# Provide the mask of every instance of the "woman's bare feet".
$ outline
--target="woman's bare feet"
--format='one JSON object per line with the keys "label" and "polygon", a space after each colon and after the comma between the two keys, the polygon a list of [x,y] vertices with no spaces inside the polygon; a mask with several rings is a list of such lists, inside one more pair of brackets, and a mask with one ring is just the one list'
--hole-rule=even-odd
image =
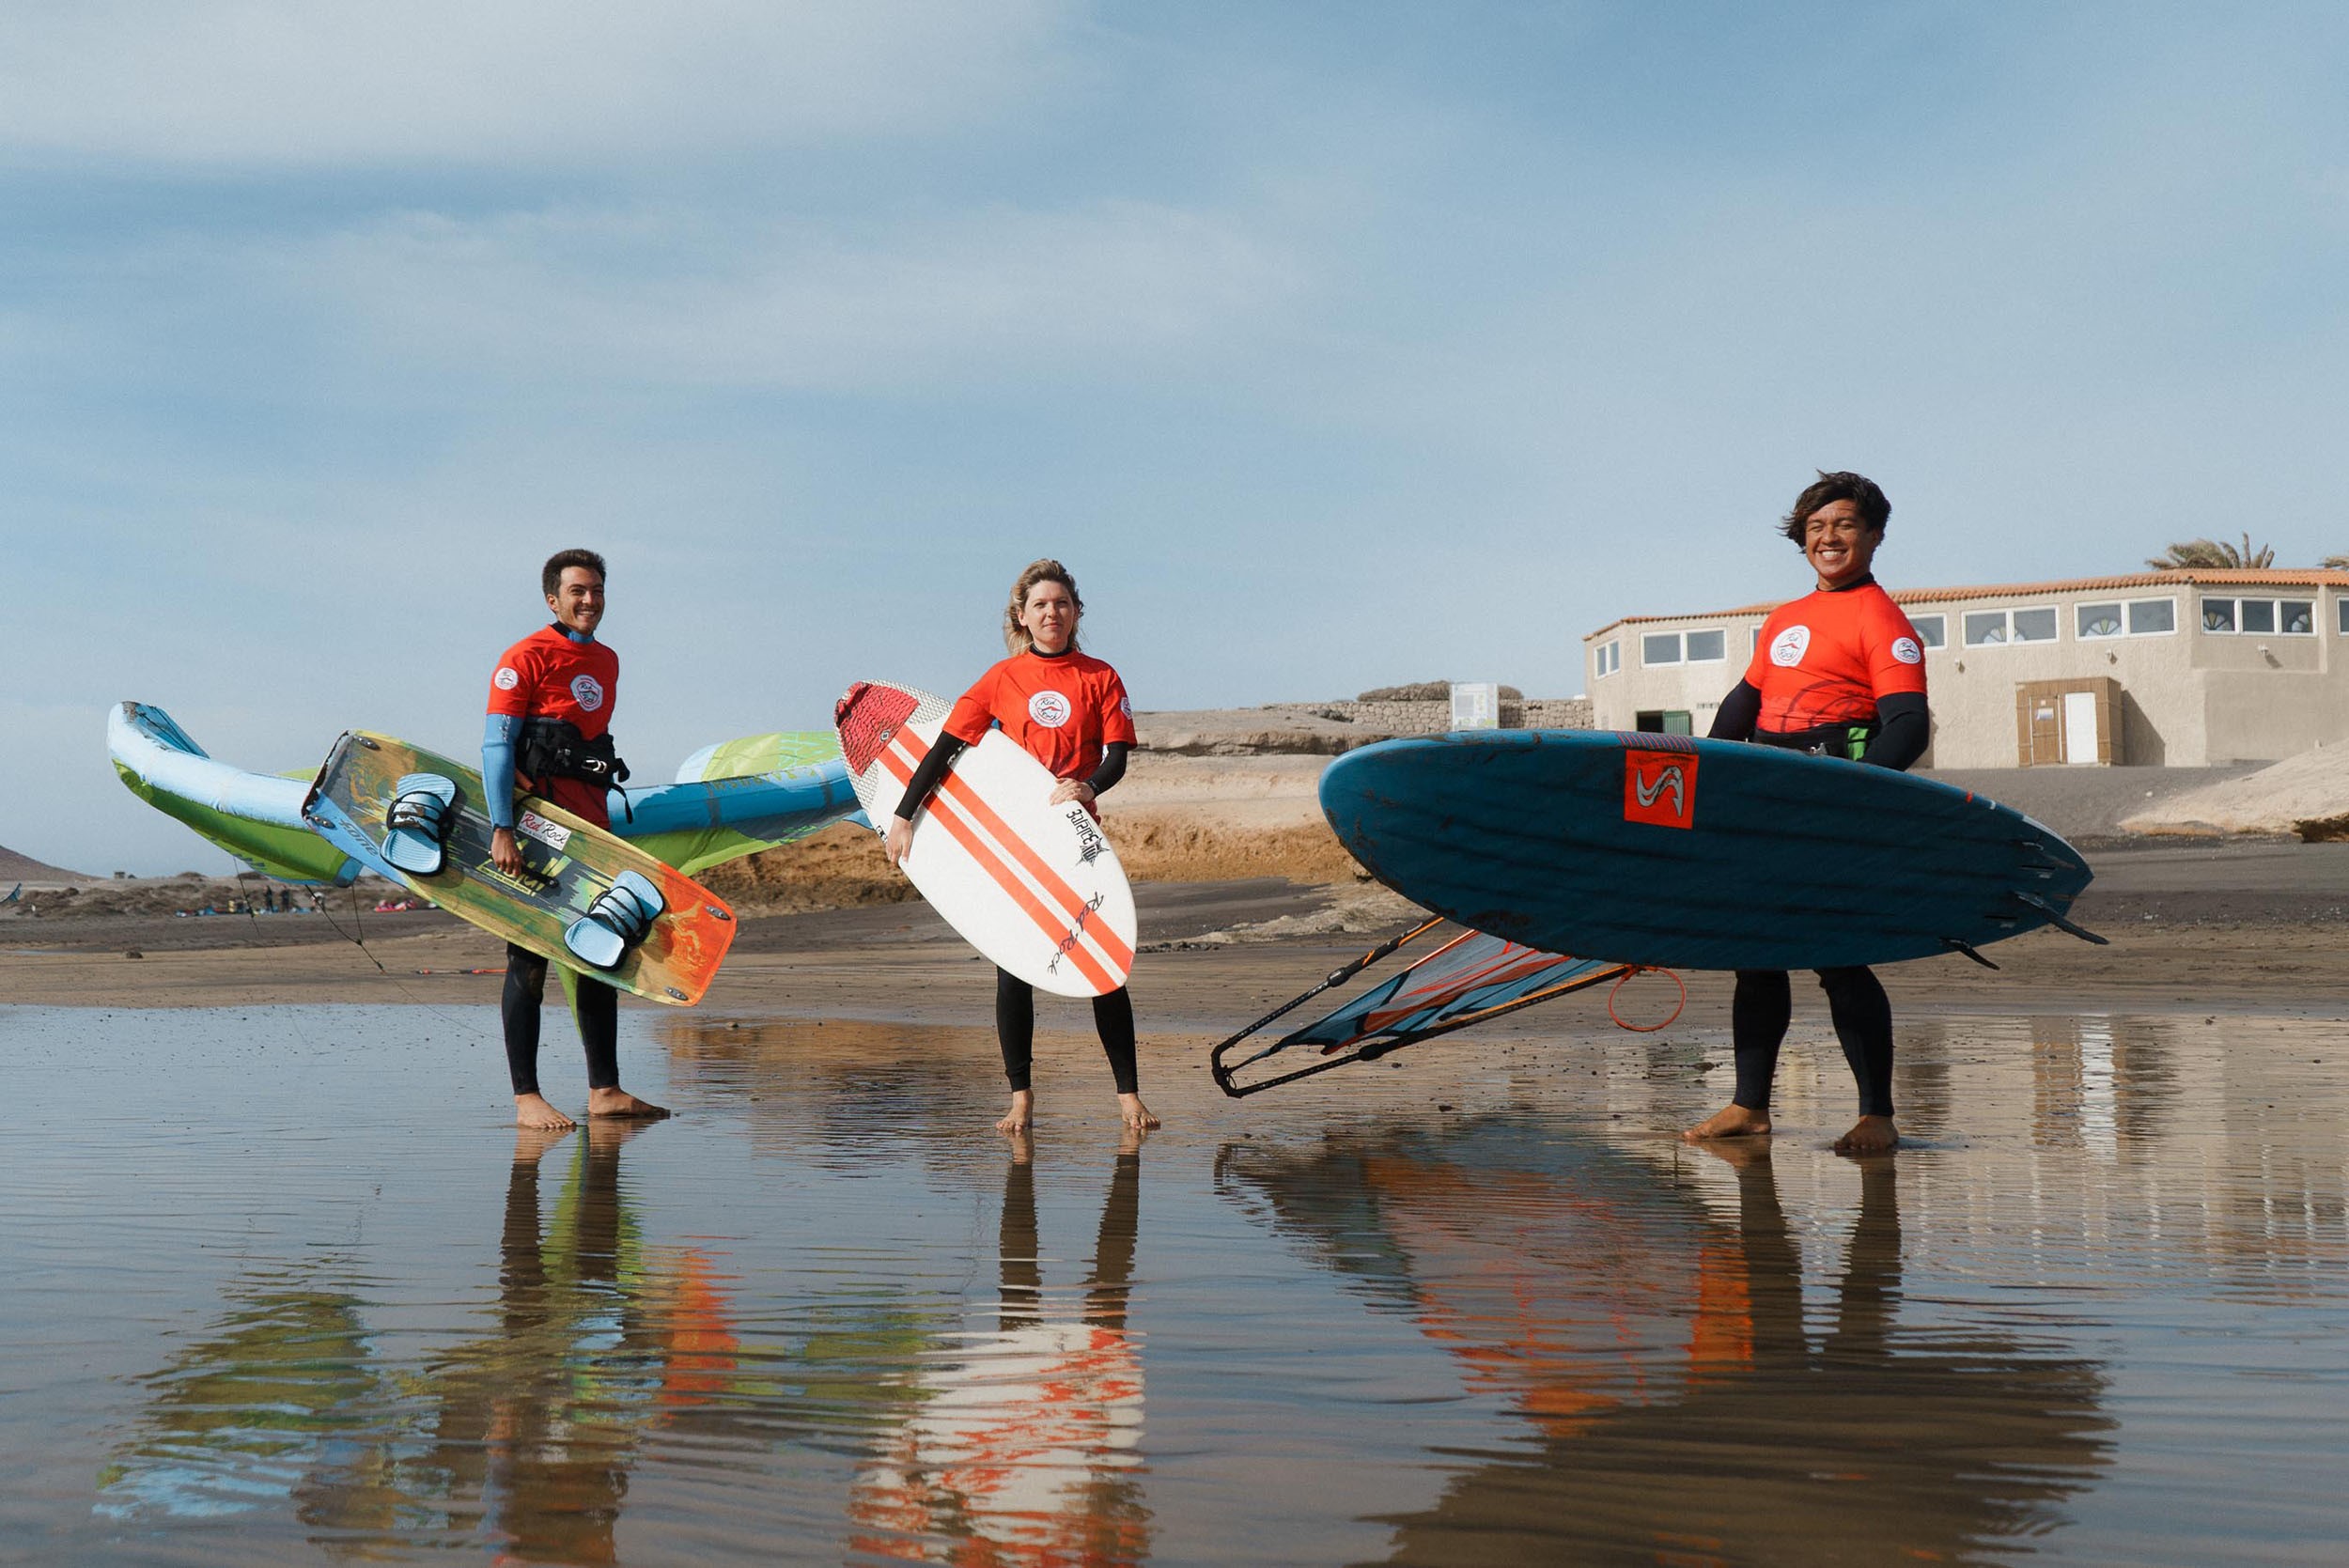
{"label": "woman's bare feet", "polygon": [[1682,1132],[1683,1141],[1697,1142],[1716,1139],[1767,1135],[1772,1127],[1767,1112],[1744,1107],[1734,1102],[1704,1121]]}
{"label": "woman's bare feet", "polygon": [[1834,1153],[1866,1155],[1888,1152],[1898,1144],[1898,1133],[1891,1116],[1865,1115],[1831,1145]]}
{"label": "woman's bare feet", "polygon": [[1017,1135],[1027,1133],[1033,1124],[1034,1094],[1031,1090],[1013,1091],[1008,1112],[995,1124],[996,1130],[1006,1134]]}
{"label": "woman's bare feet", "polygon": [[644,1100],[617,1087],[591,1089],[588,1110],[591,1117],[660,1119],[669,1117],[671,1112],[666,1109]]}
{"label": "woman's bare feet", "polygon": [[1118,1097],[1123,1123],[1127,1126],[1143,1130],[1158,1128],[1161,1126],[1160,1120],[1149,1110],[1137,1094],[1119,1093]]}
{"label": "woman's bare feet", "polygon": [[577,1125],[572,1119],[553,1107],[538,1093],[515,1095],[516,1124],[519,1127],[550,1130],[568,1130]]}

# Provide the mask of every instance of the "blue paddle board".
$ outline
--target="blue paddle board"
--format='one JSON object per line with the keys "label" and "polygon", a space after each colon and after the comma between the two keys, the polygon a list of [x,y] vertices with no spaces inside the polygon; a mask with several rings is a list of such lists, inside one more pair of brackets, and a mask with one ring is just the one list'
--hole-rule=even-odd
{"label": "blue paddle board", "polygon": [[1535,948],[1590,958],[1679,969],[1807,969],[1882,963],[1970,950],[2051,923],[2086,937],[2063,917],[2092,874],[2077,851],[2040,823],[1980,796],[1927,779],[1776,748],[1643,733],[1509,730],[1387,741],[1343,754],[1324,771],[1319,800],[1340,841],[1377,879],[1414,902],[1463,924]]}

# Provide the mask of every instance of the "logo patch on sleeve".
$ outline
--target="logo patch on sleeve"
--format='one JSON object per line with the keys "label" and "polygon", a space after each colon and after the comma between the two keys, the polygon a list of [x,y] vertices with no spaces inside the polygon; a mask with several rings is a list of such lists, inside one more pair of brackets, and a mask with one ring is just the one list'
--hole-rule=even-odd
{"label": "logo patch on sleeve", "polygon": [[1903,663],[1917,664],[1922,662],[1922,652],[1921,646],[1914,639],[1904,636],[1893,640],[1890,650],[1895,660]]}
{"label": "logo patch on sleeve", "polygon": [[495,673],[493,679],[493,686],[500,691],[509,691],[515,690],[519,683],[519,673],[510,666],[501,666]]}
{"label": "logo patch on sleeve", "polygon": [[1624,820],[1686,830],[1693,827],[1699,756],[1693,752],[1658,752],[1626,749],[1625,753]]}

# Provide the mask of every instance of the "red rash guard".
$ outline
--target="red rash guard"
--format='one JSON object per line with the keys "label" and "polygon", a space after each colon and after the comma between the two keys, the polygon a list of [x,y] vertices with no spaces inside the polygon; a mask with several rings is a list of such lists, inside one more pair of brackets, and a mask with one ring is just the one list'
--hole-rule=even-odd
{"label": "red rash guard", "polygon": [[1839,591],[1817,591],[1779,608],[1765,621],[1744,680],[1761,693],[1760,732],[1790,735],[1830,725],[1864,723],[1877,720],[1878,698],[1898,693],[1926,694],[1922,644],[1912,624],[1882,588],[1872,582]]}
{"label": "red rash guard", "polygon": [[[607,733],[615,700],[618,657],[599,642],[575,643],[556,626],[548,626],[517,643],[505,653],[493,676],[487,707],[488,714],[563,720],[576,727],[590,741]],[[599,827],[609,827],[606,790],[581,780],[560,777],[526,782],[532,791]]]}
{"label": "red rash guard", "polygon": [[1137,742],[1130,705],[1119,675],[1110,664],[1077,651],[1047,657],[1030,651],[995,664],[957,701],[942,732],[975,745],[994,722],[1060,779],[1087,779],[1100,765],[1106,744]]}

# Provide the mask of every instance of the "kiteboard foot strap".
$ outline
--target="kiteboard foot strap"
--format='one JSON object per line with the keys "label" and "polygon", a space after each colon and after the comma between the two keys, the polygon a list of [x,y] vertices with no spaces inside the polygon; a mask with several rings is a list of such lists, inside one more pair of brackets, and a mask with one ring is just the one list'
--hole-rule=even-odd
{"label": "kiteboard foot strap", "polygon": [[1958,939],[1945,937],[1941,939],[1945,947],[1965,956],[1982,967],[1995,970],[2001,967],[1985,957],[1971,945]]}
{"label": "kiteboard foot strap", "polygon": [[584,915],[565,930],[565,946],[575,957],[599,970],[615,969],[630,948],[643,939],[666,906],[661,894],[649,879],[633,870],[621,872],[609,889],[596,899]]}
{"label": "kiteboard foot strap", "polygon": [[427,877],[437,874],[445,862],[445,843],[456,822],[457,785],[442,775],[417,773],[402,776],[394,786],[394,797],[386,814],[386,831],[382,846],[383,858],[396,869],[412,876]]}

